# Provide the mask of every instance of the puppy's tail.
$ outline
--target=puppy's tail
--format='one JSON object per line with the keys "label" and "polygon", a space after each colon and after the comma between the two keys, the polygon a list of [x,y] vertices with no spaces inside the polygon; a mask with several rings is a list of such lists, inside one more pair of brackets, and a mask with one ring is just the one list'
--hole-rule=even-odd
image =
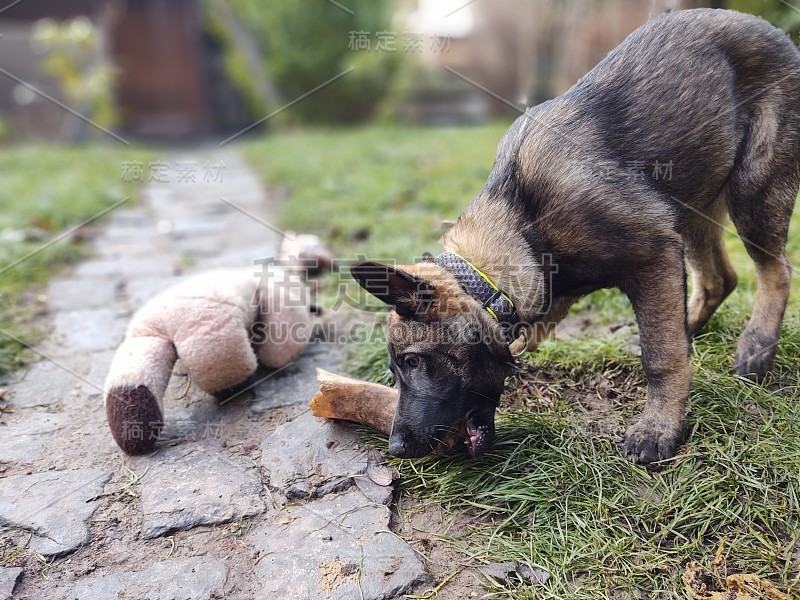
{"label": "puppy's tail", "polygon": [[162,399],[177,357],[175,348],[171,341],[156,337],[132,337],[125,340],[116,352],[106,380],[104,400],[108,423],[115,441],[124,452],[131,454],[142,454],[153,450],[163,425]]}

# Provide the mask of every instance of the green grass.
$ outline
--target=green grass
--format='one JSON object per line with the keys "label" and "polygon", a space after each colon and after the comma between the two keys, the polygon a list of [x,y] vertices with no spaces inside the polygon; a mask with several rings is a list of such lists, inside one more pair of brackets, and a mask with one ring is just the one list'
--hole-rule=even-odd
{"label": "green grass", "polygon": [[[477,461],[463,455],[394,462],[402,474],[402,492],[426,503],[472,514],[471,526],[448,541],[476,562],[515,560],[544,567],[551,575],[545,585],[487,581],[487,588],[501,598],[685,598],[681,576],[688,562],[697,561],[712,584],[732,573],[754,573],[800,598],[800,403],[800,283],[794,286],[773,379],[759,386],[731,374],[735,343],[749,315],[755,287],[753,266],[731,227],[725,240],[741,283],[694,343],[692,361],[695,374],[688,421],[689,439],[677,457],[652,474],[621,457],[617,436],[639,411],[644,400],[644,376],[626,341],[602,326],[634,321],[628,301],[618,291],[604,289],[583,299],[572,312],[589,317],[596,326],[575,341],[546,341],[535,354],[522,359],[517,373],[509,379],[495,449]],[[251,144],[244,150],[268,183],[290,192],[280,221],[284,227],[321,234],[339,256],[411,259],[426,249],[438,253],[439,220],[455,218],[479,190],[491,166],[495,147],[504,125],[464,130],[369,128],[346,132],[303,132]],[[351,345],[351,371],[359,377],[390,383],[384,345],[378,341]],[[597,397],[610,406],[610,428],[585,409],[585,403]],[[800,216],[794,214],[788,254],[800,266]],[[326,300],[332,300],[342,278],[333,277]],[[371,441],[386,448],[383,438],[373,437]]]}
{"label": "green grass", "polygon": [[311,131],[275,137],[244,147],[251,164],[262,173],[267,184],[287,190],[290,195],[281,215],[281,224],[296,231],[313,232],[323,236],[337,255],[351,257],[361,254],[409,261],[427,249],[437,251],[441,220],[455,219],[473,196],[478,192],[492,165],[495,149],[506,125],[470,129],[419,129],[395,127],[368,127],[347,131]]}
{"label": "green grass", "polygon": [[[133,185],[122,181],[122,162],[126,160],[143,160],[144,153],[115,146],[100,145],[81,147],[25,146],[5,148],[0,153],[0,176],[3,182],[0,198],[0,328],[16,337],[30,342],[36,339],[37,306],[30,293],[46,281],[58,267],[75,260],[82,255],[83,249],[71,236],[42,250],[43,246],[62,232],[91,218],[126,197],[135,202]],[[0,333],[0,376],[33,357],[22,345],[7,335]]]}

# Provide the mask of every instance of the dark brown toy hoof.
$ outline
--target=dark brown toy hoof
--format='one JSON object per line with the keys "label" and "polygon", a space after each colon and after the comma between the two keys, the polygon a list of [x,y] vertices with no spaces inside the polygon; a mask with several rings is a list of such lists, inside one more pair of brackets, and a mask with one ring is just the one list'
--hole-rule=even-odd
{"label": "dark brown toy hoof", "polygon": [[158,402],[155,397],[146,386],[142,385],[133,388],[113,388],[109,390],[106,399],[106,410],[107,418],[113,437],[121,449],[129,454],[144,454],[154,450],[163,425],[163,417]]}

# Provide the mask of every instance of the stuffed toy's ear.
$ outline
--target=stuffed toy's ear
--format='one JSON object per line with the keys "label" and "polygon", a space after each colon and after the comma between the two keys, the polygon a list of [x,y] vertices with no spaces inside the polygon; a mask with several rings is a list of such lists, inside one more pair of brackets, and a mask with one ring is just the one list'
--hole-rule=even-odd
{"label": "stuffed toy's ear", "polygon": [[429,308],[433,300],[434,292],[434,287],[427,281],[395,267],[371,261],[364,261],[351,266],[350,271],[355,280],[367,291],[383,302],[393,307],[400,316],[410,317],[420,314]]}

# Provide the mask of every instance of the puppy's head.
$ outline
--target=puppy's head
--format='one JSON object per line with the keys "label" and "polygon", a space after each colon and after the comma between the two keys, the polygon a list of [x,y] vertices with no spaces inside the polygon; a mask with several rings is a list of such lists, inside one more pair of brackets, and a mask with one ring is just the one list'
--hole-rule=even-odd
{"label": "puppy's head", "polygon": [[492,446],[495,438],[494,415],[512,359],[499,326],[474,298],[467,295],[449,272],[431,262],[424,262],[413,266],[395,267],[373,262],[363,262],[352,266],[351,273],[363,288],[391,307],[387,322],[387,333],[390,367],[396,377],[399,394],[398,404],[389,441],[389,453],[402,458],[420,457],[430,453],[454,434],[463,437],[471,456],[480,455]]}

